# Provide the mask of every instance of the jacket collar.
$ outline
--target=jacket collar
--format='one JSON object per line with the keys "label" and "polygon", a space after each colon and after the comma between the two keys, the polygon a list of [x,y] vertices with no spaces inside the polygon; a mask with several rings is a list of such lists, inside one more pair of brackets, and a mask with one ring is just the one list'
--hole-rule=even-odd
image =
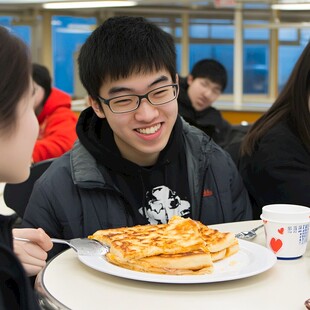
{"label": "jacket collar", "polygon": [[102,188],[106,185],[103,177],[100,171],[97,166],[96,160],[77,139],[74,145],[71,152],[70,157],[71,168],[73,180],[74,184],[78,185],[82,187],[89,188],[97,187]]}

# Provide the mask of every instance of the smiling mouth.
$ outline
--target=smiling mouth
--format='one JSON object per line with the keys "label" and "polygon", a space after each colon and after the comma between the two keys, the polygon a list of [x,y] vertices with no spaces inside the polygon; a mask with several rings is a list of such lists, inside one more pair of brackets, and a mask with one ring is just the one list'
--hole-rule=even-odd
{"label": "smiling mouth", "polygon": [[151,127],[143,128],[142,128],[137,129],[135,130],[141,134],[149,135],[152,134],[156,133],[160,128],[161,127],[161,123],[159,123],[156,125]]}

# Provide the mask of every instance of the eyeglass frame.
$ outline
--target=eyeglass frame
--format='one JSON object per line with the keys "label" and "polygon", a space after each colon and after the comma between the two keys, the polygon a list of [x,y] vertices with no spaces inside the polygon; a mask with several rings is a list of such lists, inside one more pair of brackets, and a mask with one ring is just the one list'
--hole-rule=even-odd
{"label": "eyeglass frame", "polygon": [[[172,83],[174,84],[170,84],[158,87],[151,90],[145,94],[143,95],[131,94],[118,96],[107,99],[104,98],[99,95],[97,97],[99,101],[101,104],[103,103],[107,105],[113,114],[122,114],[132,112],[138,109],[141,104],[142,99],[146,98],[149,103],[153,106],[160,106],[168,103],[176,99],[178,95],[179,89],[179,85],[176,83]],[[114,112],[110,106],[110,101],[115,99],[124,97],[128,97],[129,96],[134,96],[138,97],[138,101],[137,106],[133,109],[128,111],[122,112]],[[157,90],[168,86],[172,86],[175,88],[176,94],[174,98],[166,102],[159,104],[155,104],[150,101],[148,97],[149,93],[150,93]]]}

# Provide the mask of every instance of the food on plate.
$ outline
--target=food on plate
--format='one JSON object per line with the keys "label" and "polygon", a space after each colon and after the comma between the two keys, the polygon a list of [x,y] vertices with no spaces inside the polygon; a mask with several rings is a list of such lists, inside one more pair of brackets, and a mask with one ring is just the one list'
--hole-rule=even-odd
{"label": "food on plate", "polygon": [[109,246],[111,251],[105,255],[107,260],[116,265],[133,270],[154,273],[179,275],[190,274],[199,274],[212,273],[213,269],[213,262],[223,259],[239,251],[239,244],[233,233],[220,232],[210,228],[197,221],[191,219],[174,216],[169,220],[168,224],[150,225],[141,225],[96,231],[93,235],[89,236],[90,239],[95,239]]}

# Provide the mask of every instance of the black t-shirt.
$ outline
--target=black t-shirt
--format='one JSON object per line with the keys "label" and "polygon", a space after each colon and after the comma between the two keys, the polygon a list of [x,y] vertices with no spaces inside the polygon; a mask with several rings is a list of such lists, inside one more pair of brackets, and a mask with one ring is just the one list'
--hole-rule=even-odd
{"label": "black t-shirt", "polygon": [[97,118],[90,110],[80,117],[77,129],[78,136],[81,142],[88,151],[93,155],[97,162],[99,167],[104,166],[109,173],[109,177],[122,194],[126,205],[134,220],[135,224],[153,224],[166,223],[174,215],[179,215],[185,217],[190,216],[189,191],[186,160],[182,135],[182,120],[178,117],[169,140],[165,148],[160,154],[156,164],[151,167],[142,167],[123,158],[120,153],[114,141],[113,133],[106,120]]}

